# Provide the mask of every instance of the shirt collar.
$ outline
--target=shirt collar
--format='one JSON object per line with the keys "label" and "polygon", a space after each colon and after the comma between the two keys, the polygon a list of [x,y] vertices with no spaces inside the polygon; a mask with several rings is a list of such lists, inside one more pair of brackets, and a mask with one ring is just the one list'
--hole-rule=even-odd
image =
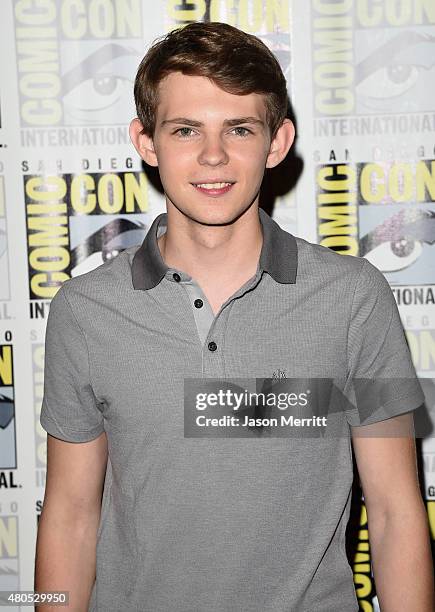
{"label": "shirt collar", "polygon": [[[263,241],[259,263],[260,269],[266,271],[279,283],[296,283],[298,256],[297,244],[294,236],[282,229],[272,217],[261,208],[259,208],[259,216],[263,233]],[[154,220],[141,245],[134,255],[132,262],[132,280],[134,289],[147,290],[156,286],[171,268],[166,265],[162,258],[157,240],[159,236],[166,231],[167,223],[167,213],[161,213]]]}

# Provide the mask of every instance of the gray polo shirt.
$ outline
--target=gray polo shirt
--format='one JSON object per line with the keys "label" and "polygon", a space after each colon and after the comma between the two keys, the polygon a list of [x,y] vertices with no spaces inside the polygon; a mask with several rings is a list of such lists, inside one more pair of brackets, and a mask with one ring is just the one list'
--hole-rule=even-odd
{"label": "gray polo shirt", "polygon": [[381,409],[374,409],[364,423],[375,422],[416,408],[425,400],[412,363],[394,297],[384,276],[364,258],[341,255],[284,231],[265,211],[259,210],[264,241],[256,274],[224,303],[215,317],[200,286],[185,272],[165,266],[156,239],[166,229],[167,213],[157,215],[141,246],[131,247],[94,270],[66,281],[52,300],[46,330],[44,393],[40,420],[45,431],[69,442],[87,442],[106,431],[109,454],[98,534],[96,579],[89,606],[89,611],[206,612],[352,612],[358,610],[351,569],[345,555],[345,530],[349,515],[353,472],[349,424],[358,425],[358,413],[343,411],[335,415],[344,434],[333,437],[186,437],[184,431],[184,380],[190,378],[317,377],[407,377],[406,387],[394,384]]}

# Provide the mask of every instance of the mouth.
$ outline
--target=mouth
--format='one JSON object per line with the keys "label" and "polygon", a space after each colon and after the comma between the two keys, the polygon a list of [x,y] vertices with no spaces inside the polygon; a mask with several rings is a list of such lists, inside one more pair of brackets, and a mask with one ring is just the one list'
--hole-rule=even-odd
{"label": "mouth", "polygon": [[225,194],[230,191],[236,181],[215,181],[213,182],[191,183],[197,190],[207,195],[212,196],[219,196]]}

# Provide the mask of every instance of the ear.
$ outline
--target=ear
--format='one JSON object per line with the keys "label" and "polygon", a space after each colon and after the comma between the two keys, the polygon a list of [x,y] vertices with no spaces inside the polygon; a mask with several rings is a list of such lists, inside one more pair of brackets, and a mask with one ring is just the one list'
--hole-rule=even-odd
{"label": "ear", "polygon": [[153,139],[145,133],[142,133],[143,128],[142,124],[138,118],[134,118],[130,123],[129,132],[131,141],[139,155],[148,165],[156,167],[158,166],[158,162],[154,147]]}
{"label": "ear", "polygon": [[272,168],[278,165],[286,156],[294,141],[295,135],[295,129],[294,125],[290,119],[286,118],[281,125],[270,145],[269,153],[267,157],[266,166],[268,168]]}

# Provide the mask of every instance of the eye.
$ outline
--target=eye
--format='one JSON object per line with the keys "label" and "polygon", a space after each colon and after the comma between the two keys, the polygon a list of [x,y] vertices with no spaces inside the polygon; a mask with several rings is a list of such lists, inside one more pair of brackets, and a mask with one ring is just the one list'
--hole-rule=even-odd
{"label": "eye", "polygon": [[357,86],[357,90],[360,95],[366,96],[375,99],[383,99],[392,98],[403,95],[417,83],[422,69],[422,67],[414,65],[406,64],[391,63],[390,65],[380,68],[376,72],[369,76]]}
{"label": "eye", "polygon": [[245,137],[252,132],[248,129],[244,127],[240,126],[233,129],[236,130],[241,130],[245,131],[241,134],[239,134],[240,136]]}
{"label": "eye", "polygon": [[435,214],[431,211],[412,209],[403,209],[389,217],[373,229],[360,238],[360,250],[362,255],[383,272],[395,272],[411,267],[420,257],[425,258],[424,246],[427,243],[432,244],[433,227],[435,220]]}
{"label": "eye", "polygon": [[69,93],[64,96],[64,102],[71,112],[77,111],[82,112],[98,112],[114,105],[128,92],[132,81],[119,75],[106,73],[89,78],[76,85]]}
{"label": "eye", "polygon": [[392,272],[404,269],[413,264],[422,254],[422,245],[420,241],[410,240],[401,237],[397,240],[380,244],[363,256],[383,272]]}
{"label": "eye", "polygon": [[[178,134],[181,138],[185,138],[191,135],[190,134],[189,132],[193,132],[193,130],[191,128],[187,127],[181,127],[183,128],[179,128],[172,133],[174,134]],[[188,133],[185,132],[187,131]]]}
{"label": "eye", "polygon": [[65,62],[64,71],[61,77],[61,83],[65,114],[65,122],[72,124],[106,123],[112,119],[123,123],[122,117],[128,117],[134,106],[131,94],[133,84],[131,78],[131,67],[142,52],[133,48],[111,42],[106,44],[98,44],[82,49],[82,53],[76,53],[76,47],[66,44]]}
{"label": "eye", "polygon": [[[395,106],[391,111],[406,110],[418,110],[413,99],[420,98],[414,94],[412,100],[410,96],[416,89],[423,90],[430,77],[428,73],[433,70],[433,46],[434,38],[426,33],[404,30],[398,34],[390,37],[380,31],[378,33],[364,34],[358,37],[357,54],[361,56],[361,60],[356,62],[355,71],[355,90],[360,103],[364,106],[374,110],[387,109],[387,105],[394,102]],[[364,55],[369,49],[369,55]]]}

